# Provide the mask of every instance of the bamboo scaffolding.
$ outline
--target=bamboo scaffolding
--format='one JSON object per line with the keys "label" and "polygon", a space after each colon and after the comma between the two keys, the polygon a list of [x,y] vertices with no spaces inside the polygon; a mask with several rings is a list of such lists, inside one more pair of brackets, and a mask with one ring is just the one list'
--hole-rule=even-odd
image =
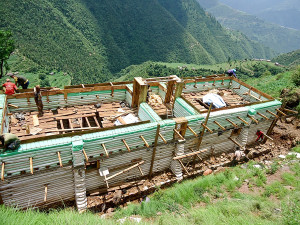
{"label": "bamboo scaffolding", "polygon": [[221,125],[221,124],[216,121],[213,122],[217,125],[224,131],[227,129],[225,128]]}
{"label": "bamboo scaffolding", "polygon": [[179,162],[181,166],[188,175],[190,175],[188,171],[181,160],[179,159],[177,159]]}
{"label": "bamboo scaffolding", "polygon": [[192,132],[194,136],[198,137],[198,135],[191,127],[187,125],[187,128]]}
{"label": "bamboo scaffolding", "polygon": [[162,139],[165,144],[167,144],[167,142],[164,137],[163,137],[161,133],[158,134],[161,139]]}
{"label": "bamboo scaffolding", "polygon": [[242,148],[244,147],[235,140],[231,138],[233,137],[228,137],[229,141],[230,140],[241,148]]}
{"label": "bamboo scaffolding", "polygon": [[229,122],[236,128],[238,127],[238,125],[234,123],[234,122],[227,118],[225,119]]}
{"label": "bamboo scaffolding", "polygon": [[203,149],[205,150],[201,150],[194,152],[183,155],[178,156],[174,157],[173,156],[173,160],[176,160],[184,158],[193,156],[206,151],[209,149]]}
{"label": "bamboo scaffolding", "polygon": [[4,181],[4,177],[5,167],[5,162],[2,162],[2,164],[1,168],[2,166],[1,171],[1,180]]}
{"label": "bamboo scaffolding", "polygon": [[107,157],[109,157],[109,156],[108,152],[104,143],[101,144],[101,145],[103,148]]}
{"label": "bamboo scaffolding", "polygon": [[180,139],[185,140],[185,138],[175,129],[172,130],[178,135]]}
{"label": "bamboo scaffolding", "polygon": [[122,141],[129,152],[131,152],[130,148],[127,143],[125,139],[122,139]]}
{"label": "bamboo scaffolding", "polygon": [[257,114],[267,120],[268,120],[270,119],[266,116],[258,112],[257,113]]}
{"label": "bamboo scaffolding", "polygon": [[33,173],[33,159],[31,156],[29,159],[30,165],[30,169],[32,175]]}
{"label": "bamboo scaffolding", "polygon": [[249,123],[242,118],[238,116],[236,117],[241,120],[241,121],[247,125],[249,125]]}
{"label": "bamboo scaffolding", "polygon": [[60,167],[63,167],[62,161],[61,157],[60,152],[57,152],[58,157],[59,161]]}
{"label": "bamboo scaffolding", "polygon": [[150,147],[148,143],[142,135],[140,137],[143,141],[144,142],[146,147],[149,148]]}
{"label": "bamboo scaffolding", "polygon": [[275,110],[280,114],[284,116],[288,116],[287,115],[278,109]]}
{"label": "bamboo scaffolding", "polygon": [[284,108],[281,109],[281,110],[292,113],[298,114],[298,112],[296,111]]}
{"label": "bamboo scaffolding", "polygon": [[252,120],[257,124],[259,123],[258,120],[257,120],[253,117],[249,115],[246,116],[248,117]]}
{"label": "bamboo scaffolding", "polygon": [[212,134],[214,132],[204,124],[201,125],[206,129]]}
{"label": "bamboo scaffolding", "polygon": [[82,151],[84,155],[86,162],[90,161],[89,160],[87,155],[83,147]]}
{"label": "bamboo scaffolding", "polygon": [[[202,142],[205,131],[205,130],[204,126],[200,135],[199,140],[197,144],[197,148],[199,151]],[[207,124],[209,117],[212,107],[213,104],[211,104],[207,113],[207,114],[204,124],[205,125]]]}
{"label": "bamboo scaffolding", "polygon": [[146,161],[142,161],[132,166],[117,173],[109,177],[105,178],[105,181],[107,181],[115,177],[128,171],[134,168],[139,166],[145,162]]}
{"label": "bamboo scaffolding", "polygon": [[276,118],[279,118],[279,116],[268,110],[266,110],[266,112],[272,115]]}
{"label": "bamboo scaffolding", "polygon": [[48,201],[47,200],[47,199],[48,185],[45,185],[45,189],[44,202]]}

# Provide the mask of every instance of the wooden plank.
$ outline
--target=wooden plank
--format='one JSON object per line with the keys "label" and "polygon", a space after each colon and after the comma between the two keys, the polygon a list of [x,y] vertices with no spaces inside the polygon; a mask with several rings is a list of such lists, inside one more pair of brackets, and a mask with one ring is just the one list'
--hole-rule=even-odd
{"label": "wooden plank", "polygon": [[72,132],[74,132],[73,128],[74,130],[73,125],[71,119],[68,119],[70,127],[71,130],[72,128]]}
{"label": "wooden plank", "polygon": [[96,117],[97,116],[93,116],[93,118],[96,124],[99,128],[101,127]]}
{"label": "wooden plank", "polygon": [[5,167],[5,162],[2,162],[1,171],[1,180],[4,181]]}
{"label": "wooden plank", "polygon": [[91,127],[90,123],[88,119],[88,117],[84,117],[87,123],[88,127]]}
{"label": "wooden plank", "polygon": [[194,152],[183,155],[178,156],[174,157],[173,156],[173,160],[182,159],[188,157],[190,157],[196,155],[200,153],[202,153],[208,150],[209,149],[203,149],[205,150],[201,150]]}
{"label": "wooden plank", "polygon": [[34,126],[39,126],[39,120],[37,115],[32,115],[33,122]]}
{"label": "wooden plank", "polygon": [[66,130],[64,128],[63,121],[61,120],[59,120],[60,124],[62,129],[61,129],[64,134],[66,132],[62,130]]}
{"label": "wooden plank", "polygon": [[107,181],[113,178],[126,172],[134,168],[139,166],[145,162],[143,161],[140,162],[132,166],[117,173],[109,177],[105,178],[105,181]]}
{"label": "wooden plank", "polygon": [[174,97],[176,101],[176,98],[180,97],[182,93],[183,88],[185,83],[181,81],[182,82],[177,82],[175,88],[175,92]]}
{"label": "wooden plank", "polygon": [[82,151],[84,155],[86,162],[90,161],[89,160],[84,148],[83,147]]}
{"label": "wooden plank", "polygon": [[213,122],[218,125],[221,129],[225,131],[227,129],[225,128],[221,125],[221,124],[216,121]]}
{"label": "wooden plank", "polygon": [[164,103],[170,103],[171,99],[171,98],[173,95],[174,86],[176,82],[177,81],[171,80],[169,82],[168,80],[167,87],[167,91],[165,96],[165,100]]}
{"label": "wooden plank", "polygon": [[125,139],[122,139],[122,141],[129,152],[131,152],[130,148],[127,143]]}

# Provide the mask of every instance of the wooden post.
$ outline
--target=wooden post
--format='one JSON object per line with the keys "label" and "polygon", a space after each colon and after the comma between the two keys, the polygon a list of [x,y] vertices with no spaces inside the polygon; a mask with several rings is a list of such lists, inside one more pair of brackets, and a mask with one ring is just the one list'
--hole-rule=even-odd
{"label": "wooden post", "polygon": [[287,115],[278,109],[275,110],[280,114],[284,116],[288,116]]}
{"label": "wooden post", "polygon": [[142,135],[140,137],[143,141],[144,142],[146,147],[149,148],[150,147],[148,143]]}
{"label": "wooden post", "polygon": [[249,125],[249,123],[242,118],[238,116],[236,117],[241,120],[241,121],[247,125]]}
{"label": "wooden post", "polygon": [[[203,127],[202,131],[199,137],[199,140],[197,144],[197,148],[199,151],[200,147],[200,146],[202,142],[205,131],[205,128]],[[207,113],[207,114],[204,124],[205,125],[207,124],[208,120],[212,107],[213,104],[211,104]]]}
{"label": "wooden post", "polygon": [[182,93],[183,88],[185,83],[181,81],[182,82],[178,82],[176,83],[175,92],[174,98],[176,101],[176,98],[180,97]]}
{"label": "wooden post", "polygon": [[107,157],[109,157],[109,155],[107,151],[106,147],[104,143],[101,144],[101,145],[103,148]]}
{"label": "wooden post", "polygon": [[47,200],[47,195],[48,189],[48,185],[46,185],[48,184],[44,185],[45,187],[45,189],[44,202],[48,201]]}
{"label": "wooden post", "polygon": [[206,129],[212,134],[214,132],[204,124],[201,125]]}
{"label": "wooden post", "polygon": [[229,122],[236,128],[239,126],[232,121],[227,118],[225,119]]}
{"label": "wooden post", "polygon": [[269,118],[262,114],[258,112],[257,113],[257,114],[267,120],[269,120]]}
{"label": "wooden post", "polygon": [[88,162],[88,157],[83,147],[82,151],[84,155],[86,162]]}
{"label": "wooden post", "polygon": [[113,86],[112,82],[110,82],[111,88],[111,96],[114,97],[114,84]]}
{"label": "wooden post", "polygon": [[125,139],[122,139],[122,141],[129,152],[131,152],[130,148],[127,143]]}
{"label": "wooden post", "polygon": [[140,166],[138,166],[138,168],[142,176],[144,176],[144,174]]}
{"label": "wooden post", "polygon": [[152,155],[151,163],[150,165],[149,178],[151,178],[153,170],[153,167],[155,159],[157,145],[158,141],[158,137],[160,133],[159,130],[160,132],[160,126],[158,123],[157,127],[155,139],[153,150]]}
{"label": "wooden post", "polygon": [[29,158],[30,164],[30,169],[32,175],[33,173],[33,158],[31,157]]}
{"label": "wooden post", "polygon": [[1,180],[4,181],[4,177],[5,167],[5,162],[2,162],[1,175]]}
{"label": "wooden post", "polygon": [[258,120],[257,120],[253,117],[249,115],[246,116],[248,117],[252,120],[257,124],[259,123]]}
{"label": "wooden post", "polygon": [[233,142],[233,143],[237,145],[241,148],[243,148],[245,147],[240,144],[235,140],[231,137],[229,137],[227,138]]}
{"label": "wooden post", "polygon": [[59,161],[60,167],[63,167],[62,161],[61,157],[60,152],[57,152],[58,157]]}
{"label": "wooden post", "polygon": [[167,144],[167,142],[161,133],[158,134],[161,139],[162,139],[165,144]]}
{"label": "wooden post", "polygon": [[164,103],[170,103],[171,99],[171,98],[173,95],[174,86],[176,82],[175,80],[172,80],[168,81],[167,87],[167,91],[165,96],[165,100]]}
{"label": "wooden post", "polygon": [[221,125],[221,124],[216,121],[213,122],[216,124],[224,131],[227,129],[225,128]]}
{"label": "wooden post", "polygon": [[192,132],[195,137],[198,137],[198,134],[189,126],[186,127]]}
{"label": "wooden post", "polygon": [[174,134],[177,134],[178,135],[180,139],[185,140],[185,138],[175,129],[172,130],[176,133]]}
{"label": "wooden post", "polygon": [[147,92],[148,88],[146,84],[141,77],[135,77],[133,82],[133,86],[132,103],[132,108],[138,107],[140,103],[145,102],[146,102],[147,94]]}

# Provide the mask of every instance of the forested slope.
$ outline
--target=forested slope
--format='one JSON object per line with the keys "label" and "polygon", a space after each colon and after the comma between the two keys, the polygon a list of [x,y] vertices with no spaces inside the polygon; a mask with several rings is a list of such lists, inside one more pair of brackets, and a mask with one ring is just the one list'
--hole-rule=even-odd
{"label": "forested slope", "polygon": [[[0,29],[11,29],[16,40],[18,53],[22,59],[22,65],[28,61],[33,68],[31,72],[40,68],[68,72],[72,77],[72,83],[94,83],[112,79],[113,74],[130,65],[142,63],[149,60],[171,62],[177,62],[209,64],[235,59],[258,57],[273,57],[273,51],[249,40],[242,34],[233,35],[225,29],[211,16],[206,14],[200,6],[193,0],[104,0],[100,1],[94,0],[2,0],[0,9],[1,19]],[[17,69],[21,69],[19,65],[14,65]]]}

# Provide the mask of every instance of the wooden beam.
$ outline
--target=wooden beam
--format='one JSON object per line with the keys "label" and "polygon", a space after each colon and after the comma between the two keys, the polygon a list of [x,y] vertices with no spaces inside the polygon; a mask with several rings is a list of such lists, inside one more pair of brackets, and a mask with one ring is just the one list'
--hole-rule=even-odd
{"label": "wooden beam", "polygon": [[276,118],[279,118],[279,116],[268,110],[266,110],[266,112],[272,115]]}
{"label": "wooden beam", "polygon": [[151,162],[150,167],[149,174],[149,178],[151,178],[153,170],[154,160],[155,162],[156,150],[158,142],[158,138],[160,133],[159,130],[160,132],[160,125],[158,124],[157,126],[155,140],[153,149]]}
{"label": "wooden beam", "polygon": [[139,166],[145,162],[143,161],[140,162],[132,166],[117,173],[109,177],[105,178],[105,181],[107,181],[115,177],[128,171],[134,168]]}
{"label": "wooden beam", "polygon": [[60,167],[63,167],[61,156],[59,150],[57,153],[59,161]]}
{"label": "wooden beam", "polygon": [[129,152],[131,152],[130,148],[127,143],[125,139],[122,139],[122,141]]}
{"label": "wooden beam", "polygon": [[70,127],[72,130],[73,133],[74,131],[73,128],[74,130],[73,125],[71,119],[68,119]]}
{"label": "wooden beam", "polygon": [[281,110],[292,113],[298,114],[298,111],[296,111],[284,108],[281,108]]}
{"label": "wooden beam", "polygon": [[257,112],[257,114],[267,120],[269,120],[269,118],[261,113]]}
{"label": "wooden beam", "polygon": [[63,133],[66,133],[62,130],[64,130],[63,120],[62,122],[61,118],[59,121],[62,129],[61,129]]}
{"label": "wooden beam", "polygon": [[8,104],[9,107],[18,108],[20,107],[12,104]]}
{"label": "wooden beam", "polygon": [[84,117],[87,123],[88,127],[91,127],[90,123],[88,119],[88,117]]}
{"label": "wooden beam", "polygon": [[249,115],[246,116],[248,117],[252,120],[257,124],[259,123],[258,120],[257,120],[253,117]]}
{"label": "wooden beam", "polygon": [[101,144],[101,145],[103,148],[107,157],[109,157],[109,156],[108,152],[104,143]]}
{"label": "wooden beam", "polygon": [[29,158],[30,166],[30,171],[32,175],[33,173],[33,158],[31,157]]}
{"label": "wooden beam", "polygon": [[[204,126],[200,135],[199,140],[197,144],[197,148],[199,151],[202,142],[205,131],[205,130]],[[212,110],[212,106],[213,104],[210,105],[207,115],[206,114],[206,118],[204,124],[205,125],[207,124],[211,110]]]}
{"label": "wooden beam", "polygon": [[178,135],[180,139],[185,140],[185,138],[175,129],[172,130],[176,133],[174,134],[177,134]]}
{"label": "wooden beam", "polygon": [[233,143],[237,145],[241,148],[243,148],[245,147],[240,144],[235,140],[230,137],[227,138],[233,142]]}
{"label": "wooden beam", "polygon": [[212,134],[214,132],[204,124],[201,125],[206,129]]}
{"label": "wooden beam", "polygon": [[190,175],[188,171],[185,166],[184,166],[182,161],[179,159],[177,159],[179,162],[181,166],[188,175]]}
{"label": "wooden beam", "polygon": [[173,157],[173,160],[183,159],[184,158],[193,156],[206,151],[208,150],[206,149],[202,150],[201,150],[194,152],[183,155]]}
{"label": "wooden beam", "polygon": [[239,116],[236,117],[241,120],[241,121],[247,125],[249,125],[249,123]]}
{"label": "wooden beam", "polygon": [[195,137],[198,137],[198,134],[189,126],[186,127],[192,132]]}
{"label": "wooden beam", "polygon": [[83,147],[82,151],[84,155],[86,162],[90,161],[89,160],[84,148]]}
{"label": "wooden beam", "polygon": [[140,136],[139,136],[143,141],[144,142],[146,147],[149,148],[150,147],[148,143],[142,135]]}
{"label": "wooden beam", "polygon": [[180,97],[182,93],[183,88],[185,83],[181,81],[182,82],[177,82],[175,88],[175,92],[174,97],[176,101],[176,98]]}
{"label": "wooden beam", "polygon": [[221,124],[216,121],[213,122],[216,124],[224,131],[227,129],[225,128],[221,125]]}
{"label": "wooden beam", "polygon": [[159,133],[159,137],[162,139],[165,144],[167,144],[167,142],[161,133]]}
{"label": "wooden beam", "polygon": [[144,174],[140,166],[137,166],[142,176],[144,176]]}
{"label": "wooden beam", "polygon": [[1,171],[1,180],[4,181],[5,167],[5,162],[2,162],[2,164],[1,168],[2,166]]}
{"label": "wooden beam", "polygon": [[167,87],[167,91],[165,96],[165,100],[164,103],[170,103],[172,95],[173,95],[174,86],[176,82],[175,80],[170,80],[169,82],[168,80]]}
{"label": "wooden beam", "polygon": [[266,134],[264,133],[263,133],[266,138],[271,140],[274,141],[273,138],[272,138]]}
{"label": "wooden beam", "polygon": [[278,113],[284,116],[288,116],[287,115],[278,109],[275,109]]}
{"label": "wooden beam", "polygon": [[225,119],[230,123],[236,128],[238,127],[238,125],[234,123],[234,122],[227,118]]}

